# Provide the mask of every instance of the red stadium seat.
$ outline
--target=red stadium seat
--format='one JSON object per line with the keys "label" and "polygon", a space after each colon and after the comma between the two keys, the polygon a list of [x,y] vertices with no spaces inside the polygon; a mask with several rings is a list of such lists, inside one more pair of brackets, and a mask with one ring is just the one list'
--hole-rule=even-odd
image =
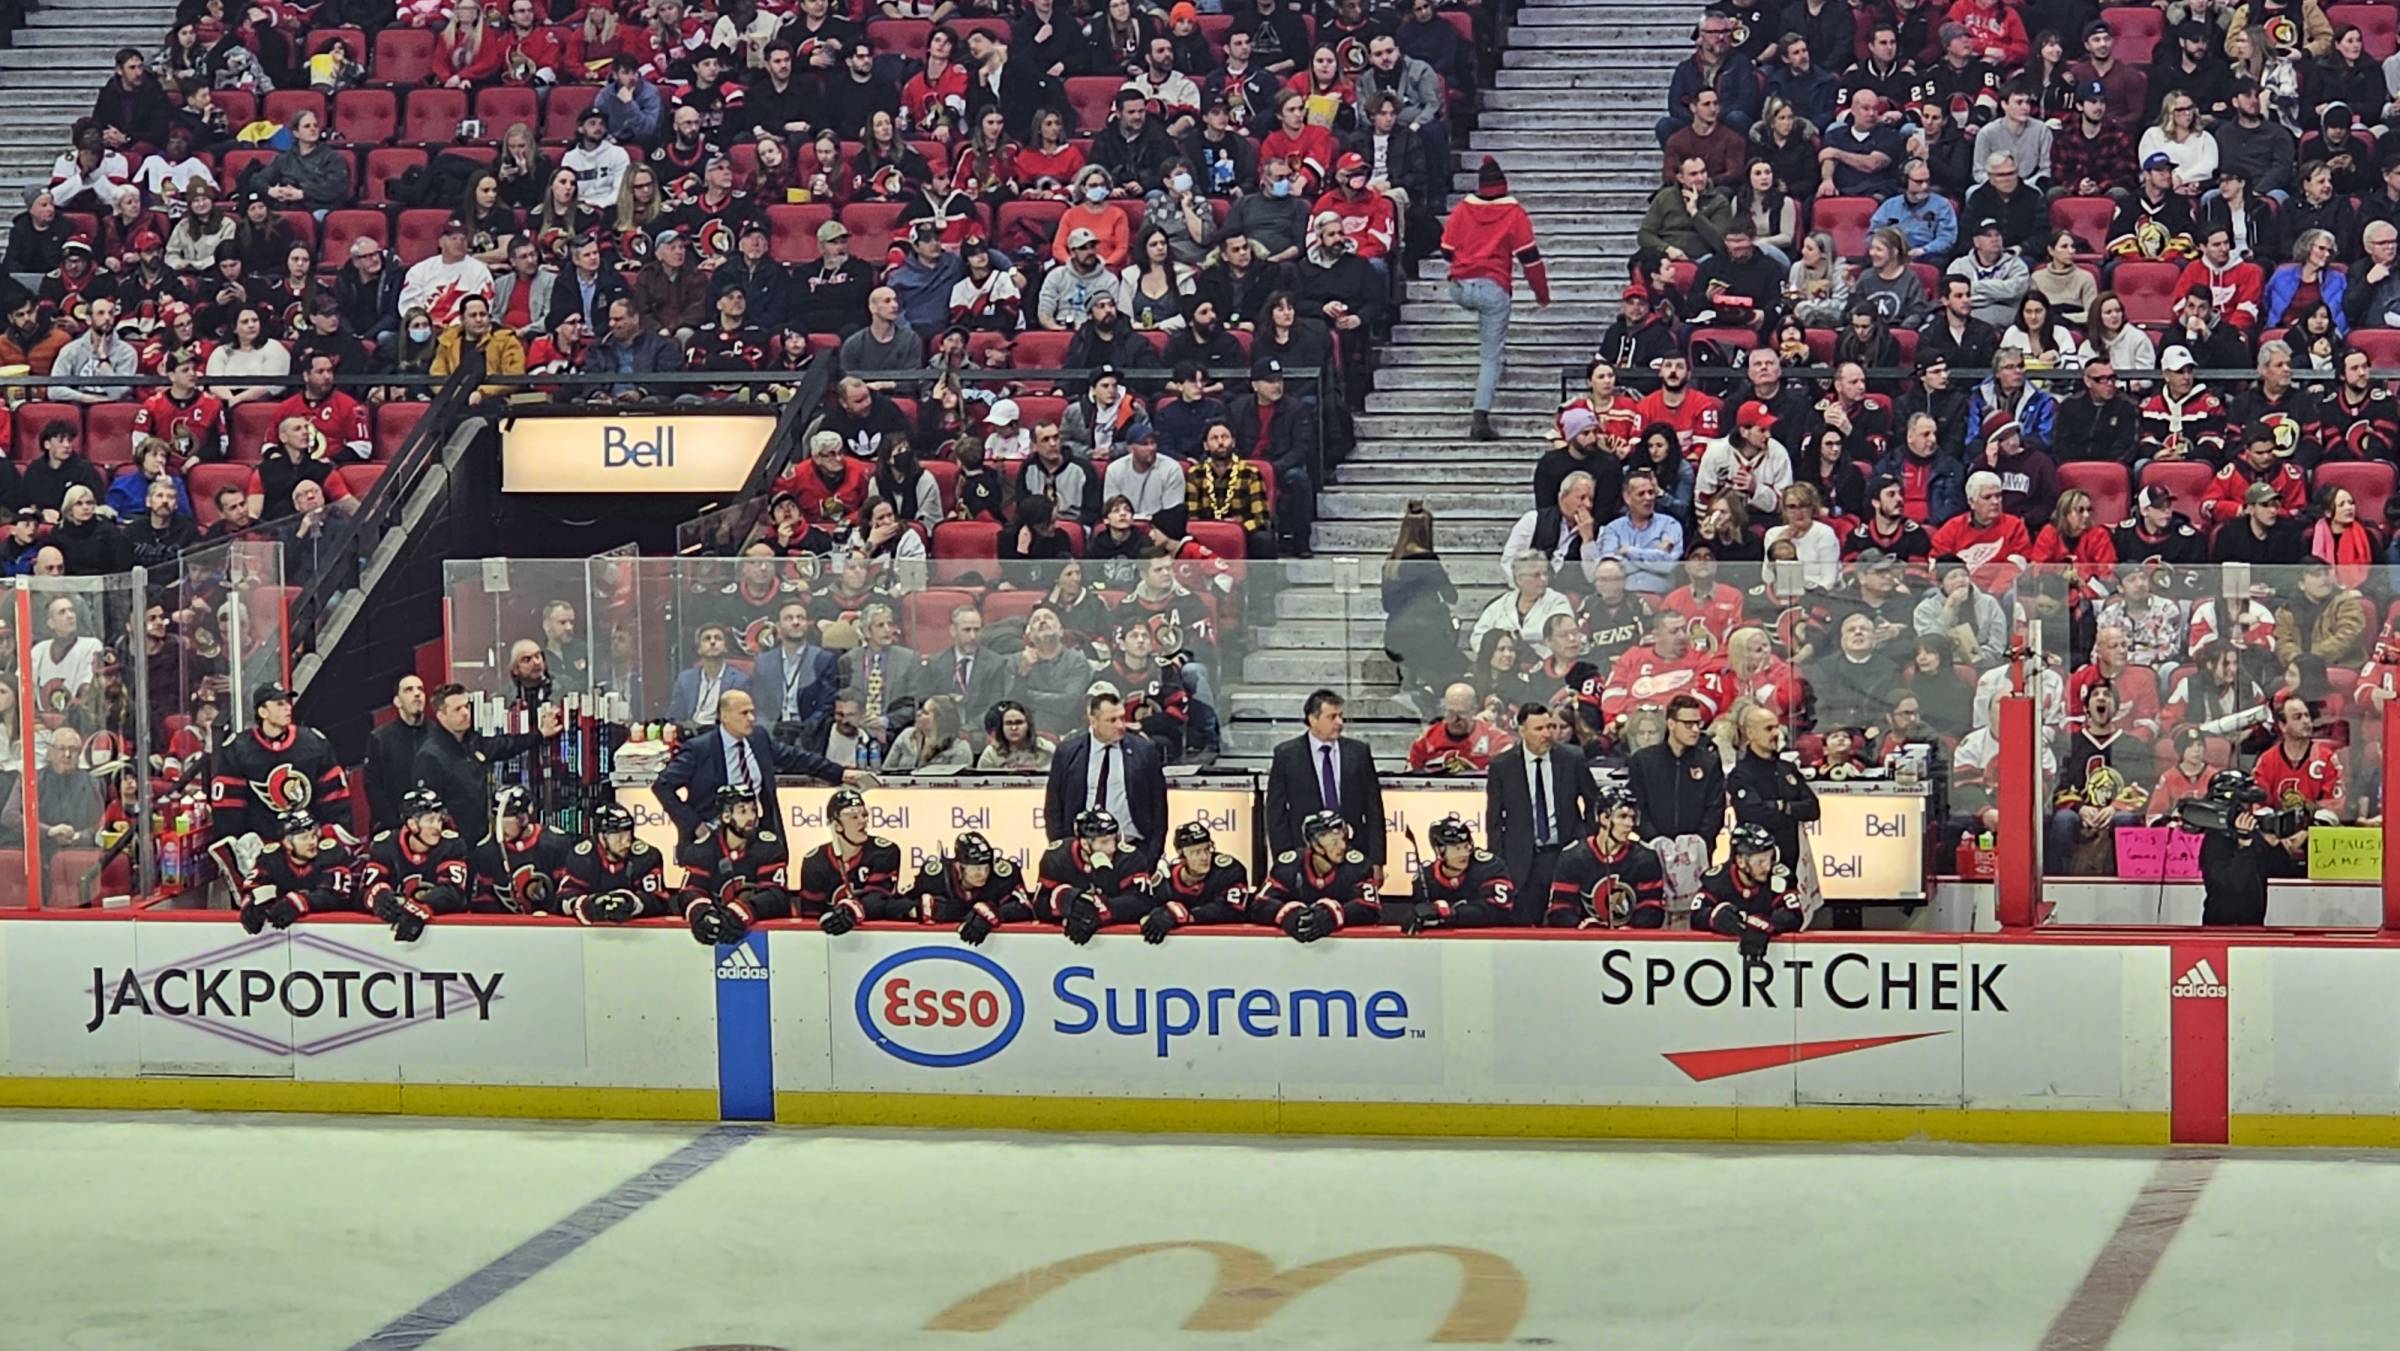
{"label": "red stadium seat", "polygon": [[451,213],[443,208],[417,208],[398,212],[392,242],[394,251],[404,265],[411,265],[438,252],[440,229]]}
{"label": "red stadium seat", "polygon": [[225,152],[218,165],[218,176],[220,183],[229,194],[242,190],[244,177],[254,169],[261,170],[275,159],[278,152],[258,149],[238,149]]}
{"label": "red stadium seat", "polygon": [[1747,353],[1758,344],[1759,335],[1755,330],[1739,327],[1702,327],[1691,330],[1688,341],[1691,348],[1696,349],[1704,342],[1713,343],[1726,352]]}
{"label": "red stadium seat", "polygon": [[1814,328],[1805,330],[1813,365],[1831,366],[1838,336],[1835,330]]}
{"label": "red stadium seat", "polygon": [[304,210],[284,210],[275,213],[289,229],[294,243],[308,246],[312,251],[316,250],[318,238],[318,224],[313,214]]}
{"label": "red stadium seat", "polygon": [[[2154,51],[2164,36],[2164,17],[2160,10],[2144,6],[2110,6],[2102,10],[2100,18],[2110,26],[2115,38],[2113,59],[2138,67],[2149,64]],[[2169,51],[2168,57],[2172,59],[2176,53]]]}
{"label": "red stadium seat", "polygon": [[1868,223],[1879,205],[1876,199],[1869,197],[1833,197],[1816,200],[1810,208],[1812,229],[1830,232],[1837,252],[1842,259],[1864,259],[1869,231]]}
{"label": "red stadium seat", "polygon": [[[1067,349],[1073,335],[1067,332],[1032,329],[1015,336],[1011,350],[1012,361],[1018,369],[1033,371],[1049,371],[1063,368]],[[1055,386],[1048,377],[1037,377],[1020,383],[1023,389],[1047,394]],[[1028,410],[1024,420],[1029,424],[1035,420]],[[1021,410],[1025,401],[1020,397],[1019,401]]]}
{"label": "red stadium seat", "polygon": [[[557,85],[549,93],[540,130],[540,140],[567,140],[573,138],[582,114],[594,101],[600,91],[599,85]],[[487,134],[506,133],[506,126],[487,128]]]}
{"label": "red stadium seat", "polygon": [[2400,330],[2379,328],[2354,328],[2348,336],[2347,343],[2351,347],[2367,354],[2374,369],[2387,370],[2400,366]]}
{"label": "red stadium seat", "polygon": [[2325,12],[2329,22],[2337,29],[2347,23],[2360,28],[2367,56],[2378,63],[2393,55],[2396,49],[2400,49],[2400,13],[2388,4],[2348,4],[2328,7]]}
{"label": "red stadium seat", "polygon": [[922,462],[924,468],[934,478],[942,505],[945,511],[956,502],[956,485],[960,470],[955,461],[947,460],[928,460]]}
{"label": "red stadium seat", "polygon": [[276,438],[275,404],[259,400],[235,406],[229,414],[229,461],[252,465],[262,459],[265,447]]}
{"label": "red stadium seat", "polygon": [[999,42],[1006,43],[1014,40],[1009,19],[997,17],[971,17],[955,14],[945,22],[956,36],[958,43],[957,57],[963,61],[966,57],[966,46],[969,35],[977,31],[985,32]]}
{"label": "red stadium seat", "polygon": [[134,425],[140,406],[133,402],[111,402],[92,405],[86,409],[84,443],[87,455],[94,463],[106,466],[130,463],[133,458],[132,443]]}
{"label": "red stadium seat", "polygon": [[2327,461],[2319,464],[2313,476],[2313,488],[2319,492],[2336,487],[2348,490],[2355,499],[2359,521],[2378,526],[2384,521],[2385,504],[2393,494],[2395,477],[2394,465],[2384,461]]}
{"label": "red stadium seat", "polygon": [[[924,20],[878,18],[868,23],[866,30],[867,45],[878,55],[896,55],[913,61],[922,60],[933,24]],[[963,49],[958,55],[963,58]]]}
{"label": "red stadium seat", "polygon": [[2113,275],[2111,287],[2123,301],[2129,323],[2167,322],[2172,319],[2174,309],[2173,292],[2182,268],[2178,264],[2158,261],[2130,260],[2119,264]]}
{"label": "red stadium seat", "polygon": [[374,459],[378,462],[388,462],[395,458],[424,414],[427,406],[424,402],[387,402],[378,410],[374,428]]}
{"label": "red stadium seat", "polygon": [[30,402],[14,409],[14,456],[20,463],[40,457],[40,438],[43,430],[53,423],[64,423],[73,430],[80,444],[84,428],[83,408],[79,405],[62,402]]}
{"label": "red stadium seat", "polygon": [[467,95],[462,91],[440,88],[423,88],[410,91],[407,101],[402,136],[403,141],[428,147],[444,146],[459,140],[459,127],[468,115]]}
{"label": "red stadium seat", "polygon": [[2174,509],[2196,523],[2202,520],[2200,507],[2210,490],[2215,476],[2214,466],[2204,462],[2180,461],[2153,461],[2144,468],[2140,483],[2146,488],[2155,485],[2166,487],[2174,500]]}
{"label": "red stadium seat", "polygon": [[381,85],[411,87],[425,84],[432,75],[438,39],[434,32],[395,26],[383,29],[376,36],[370,74],[373,81]]}
{"label": "red stadium seat", "polygon": [[997,226],[994,236],[994,245],[1008,254],[1031,249],[1047,256],[1065,209],[1064,202],[1049,200],[1017,200],[1005,203],[999,209]]}
{"label": "red stadium seat", "polygon": [[1068,401],[1062,396],[1047,394],[1028,394],[1017,397],[1023,424],[1029,427],[1039,423],[1060,421],[1063,417]]}
{"label": "red stadium seat", "polygon": [[870,268],[882,266],[893,237],[902,205],[897,203],[856,203],[842,209],[840,217],[851,232],[850,250],[851,255],[865,261]]}
{"label": "red stadium seat", "polygon": [[937,179],[945,177],[949,171],[949,149],[939,141],[924,139],[911,139],[909,146],[926,160],[929,170]]}
{"label": "red stadium seat", "polygon": [[386,463],[344,464],[339,471],[344,482],[356,498],[363,502],[390,466]]}
{"label": "red stadium seat", "polygon": [[2059,197],[2050,203],[2049,221],[2052,229],[2071,231],[2080,242],[2079,254],[2097,256],[2106,244],[2113,226],[2116,204],[2107,197]]}
{"label": "red stadium seat", "polygon": [[386,89],[351,89],[335,96],[332,109],[333,129],[344,141],[362,148],[379,146],[395,138],[399,128],[399,107],[395,93]]}
{"label": "red stadium seat", "polygon": [[832,208],[822,203],[796,204],[783,203],[768,206],[765,211],[770,231],[770,255],[780,262],[813,262],[819,258],[818,229],[833,217]]}
{"label": "red stadium seat", "polygon": [[352,241],[361,237],[374,239],[380,246],[388,248],[390,236],[389,224],[383,212],[376,210],[348,209],[329,212],[323,225],[318,265],[321,271],[336,271],[347,262]]}
{"label": "red stadium seat", "polygon": [[996,549],[1001,526],[988,522],[945,521],[936,527],[932,541],[929,580],[936,586],[952,584],[971,574],[989,577],[996,571]]}
{"label": "red stadium seat", "polygon": [[1928,296],[1937,298],[1942,295],[1943,284],[1940,271],[1930,264],[1919,262],[1910,265],[1912,271],[1916,273]]}
{"label": "red stadium seat", "polygon": [[510,125],[521,123],[531,127],[542,119],[541,101],[533,89],[519,87],[499,86],[479,90],[474,97],[474,117],[484,123],[483,135],[475,139],[497,142]]}
{"label": "red stadium seat", "polygon": [[2081,489],[2091,497],[2094,508],[2094,523],[2103,528],[2128,518],[2130,505],[2130,486],[2126,466],[2109,461],[2077,461],[2058,465],[2060,487]]}
{"label": "red stadium seat", "polygon": [[228,126],[239,129],[258,118],[259,97],[246,90],[218,90],[213,93],[214,104],[225,111]]}
{"label": "red stadium seat", "polygon": [[931,653],[948,646],[948,629],[950,613],[961,605],[975,604],[977,593],[965,589],[934,587],[906,595],[902,600],[900,617],[903,634],[900,642],[922,653]]}
{"label": "red stadium seat", "polygon": [[365,155],[359,200],[362,205],[380,206],[392,203],[391,186],[412,169],[426,166],[428,156],[424,150],[412,147],[387,147],[369,149]]}
{"label": "red stadium seat", "polygon": [[1065,91],[1075,129],[1085,133],[1094,133],[1105,127],[1113,114],[1115,97],[1126,81],[1122,76],[1072,76],[1065,81]]}
{"label": "red stadium seat", "polygon": [[1246,537],[1240,526],[1231,521],[1190,521],[1188,528],[1190,538],[1225,559],[1236,560],[1246,558]]}
{"label": "red stadium seat", "polygon": [[303,56],[312,56],[327,49],[336,39],[344,42],[350,58],[363,63],[368,60],[371,50],[363,30],[353,27],[329,27],[312,29],[308,34]]}
{"label": "red stadium seat", "polygon": [[325,95],[313,90],[280,90],[266,95],[263,111],[265,119],[287,128],[302,111],[313,111],[318,115],[321,126],[329,124]]}
{"label": "red stadium seat", "polygon": [[215,495],[224,487],[245,488],[251,471],[246,465],[226,463],[193,465],[187,473],[187,486],[192,502],[196,522],[204,529],[215,523],[219,516],[215,504]]}

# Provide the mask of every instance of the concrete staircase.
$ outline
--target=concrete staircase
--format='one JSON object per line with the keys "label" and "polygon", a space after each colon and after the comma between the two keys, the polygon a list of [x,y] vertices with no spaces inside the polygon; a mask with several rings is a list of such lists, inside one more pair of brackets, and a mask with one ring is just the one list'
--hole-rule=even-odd
{"label": "concrete staircase", "polygon": [[1298,731],[1301,700],[1318,685],[1347,691],[1352,732],[1370,741],[1384,764],[1397,764],[1419,729],[1414,709],[1396,699],[1391,664],[1383,658],[1378,573],[1407,502],[1424,499],[1437,519],[1437,540],[1469,619],[1503,587],[1496,556],[1510,526],[1529,505],[1532,465],[1545,448],[1563,377],[1576,390],[1601,330],[1613,319],[1638,220],[1661,179],[1654,130],[1672,68],[1689,51],[1699,0],[1525,0],[1504,36],[1500,65],[1482,96],[1479,122],[1452,166],[1454,196],[1473,192],[1482,155],[1494,155],[1532,217],[1552,282],[1553,304],[1538,311],[1520,283],[1503,377],[1493,414],[1502,442],[1476,443],[1466,439],[1476,358],[1473,317],[1448,302],[1445,264],[1433,260],[1407,288],[1407,302],[1359,423],[1360,447],[1321,498],[1313,562],[1280,565],[1285,583],[1269,615],[1250,628],[1251,652],[1228,693],[1227,759],[1262,764],[1274,743]]}
{"label": "concrete staircase", "polygon": [[158,49],[174,16],[175,5],[154,0],[38,0],[25,25],[0,52],[0,102],[6,110],[0,121],[0,238],[5,239],[7,220],[21,210],[26,187],[47,182],[55,159],[68,148],[72,123],[90,112],[101,85],[112,75],[112,58],[119,48],[131,46],[149,55]]}

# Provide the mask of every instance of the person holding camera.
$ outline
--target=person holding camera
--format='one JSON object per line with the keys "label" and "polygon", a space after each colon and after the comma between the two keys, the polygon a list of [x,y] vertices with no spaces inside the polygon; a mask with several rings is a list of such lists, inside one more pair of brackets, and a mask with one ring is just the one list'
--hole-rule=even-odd
{"label": "person holding camera", "polygon": [[2248,772],[2230,768],[2214,775],[2204,796],[2182,804],[2178,817],[2185,827],[2202,833],[2199,861],[2204,887],[2202,922],[2204,926],[2263,925],[2266,919],[2269,878],[2294,873],[2294,846],[2305,848],[2305,817],[2294,821],[2294,812],[2263,812],[2270,796]]}

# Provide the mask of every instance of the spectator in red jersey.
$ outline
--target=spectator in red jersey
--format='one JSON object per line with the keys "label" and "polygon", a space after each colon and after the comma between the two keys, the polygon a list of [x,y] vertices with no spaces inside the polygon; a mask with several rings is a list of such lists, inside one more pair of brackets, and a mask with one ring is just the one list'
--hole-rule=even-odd
{"label": "spectator in red jersey", "polygon": [[[2315,713],[2309,700],[2296,696],[2282,698],[2276,709],[2277,741],[2259,754],[2253,773],[2260,787],[2267,792],[2270,807],[2278,810],[2299,807],[2339,812],[2345,800],[2344,775],[2338,753],[2331,743],[2316,737]],[[2286,843],[2295,858],[2305,858],[2305,829]]]}
{"label": "spectator in red jersey", "polygon": [[1476,689],[1464,682],[1449,685],[1441,697],[1441,716],[1412,744],[1407,755],[1410,772],[1451,775],[1480,774],[1488,769],[1492,757],[1516,744],[1514,736],[1478,715]]}
{"label": "spectator in red jersey", "polygon": [[1674,429],[1688,465],[1697,465],[1708,443],[1725,435],[1725,416],[1722,401],[1690,385],[1690,359],[1680,352],[1670,352],[1656,360],[1658,387],[1642,399],[1636,411],[1645,428],[1660,423]]}
{"label": "spectator in red jersey", "polygon": [[810,439],[808,461],[792,467],[774,484],[774,492],[794,494],[806,522],[828,524],[853,522],[863,507],[871,485],[872,471],[869,462],[845,455],[842,437],[836,432],[820,430]]}
{"label": "spectator in red jersey", "polygon": [[224,458],[225,417],[223,401],[198,389],[200,366],[197,352],[184,348],[169,356],[166,365],[168,388],[151,392],[136,413],[133,429],[137,436],[155,436],[168,445],[170,470],[183,473],[193,463]]}
{"label": "spectator in red jersey", "polygon": [[2274,490],[2284,516],[2296,516],[2307,509],[2307,477],[2297,464],[2279,456],[2278,427],[2269,423],[2252,424],[2244,434],[2241,454],[2219,470],[2201,507],[2203,523],[2221,526],[2241,516],[2250,487],[2263,484]]}
{"label": "spectator in red jersey", "polygon": [[1721,652],[1746,613],[1744,591],[1721,580],[1714,544],[1701,539],[1688,546],[1681,571],[1685,584],[1668,593],[1660,602],[1660,608],[1683,614],[1692,622],[1695,643]]}
{"label": "spectator in red jersey", "polygon": [[2023,519],[2003,511],[2003,490],[2000,476],[1988,470],[1980,470],[1968,476],[1966,487],[1967,512],[1942,523],[1935,531],[1931,543],[1936,557],[1957,557],[1967,565],[1975,587],[1994,595],[2008,591],[2027,562],[2032,543]]}
{"label": "spectator in red jersey", "polygon": [[318,353],[307,359],[301,391],[280,402],[275,409],[276,421],[295,416],[305,418],[322,436],[328,454],[345,454],[363,462],[373,457],[373,446],[366,407],[348,394],[334,388],[336,361],[330,354]]}

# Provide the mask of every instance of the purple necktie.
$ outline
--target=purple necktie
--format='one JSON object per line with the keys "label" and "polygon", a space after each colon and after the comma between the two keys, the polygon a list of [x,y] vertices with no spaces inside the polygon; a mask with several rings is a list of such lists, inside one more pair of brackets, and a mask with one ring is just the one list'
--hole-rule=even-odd
{"label": "purple necktie", "polygon": [[1333,758],[1333,747],[1324,745],[1321,749],[1321,795],[1323,807],[1327,810],[1338,811],[1340,807]]}

